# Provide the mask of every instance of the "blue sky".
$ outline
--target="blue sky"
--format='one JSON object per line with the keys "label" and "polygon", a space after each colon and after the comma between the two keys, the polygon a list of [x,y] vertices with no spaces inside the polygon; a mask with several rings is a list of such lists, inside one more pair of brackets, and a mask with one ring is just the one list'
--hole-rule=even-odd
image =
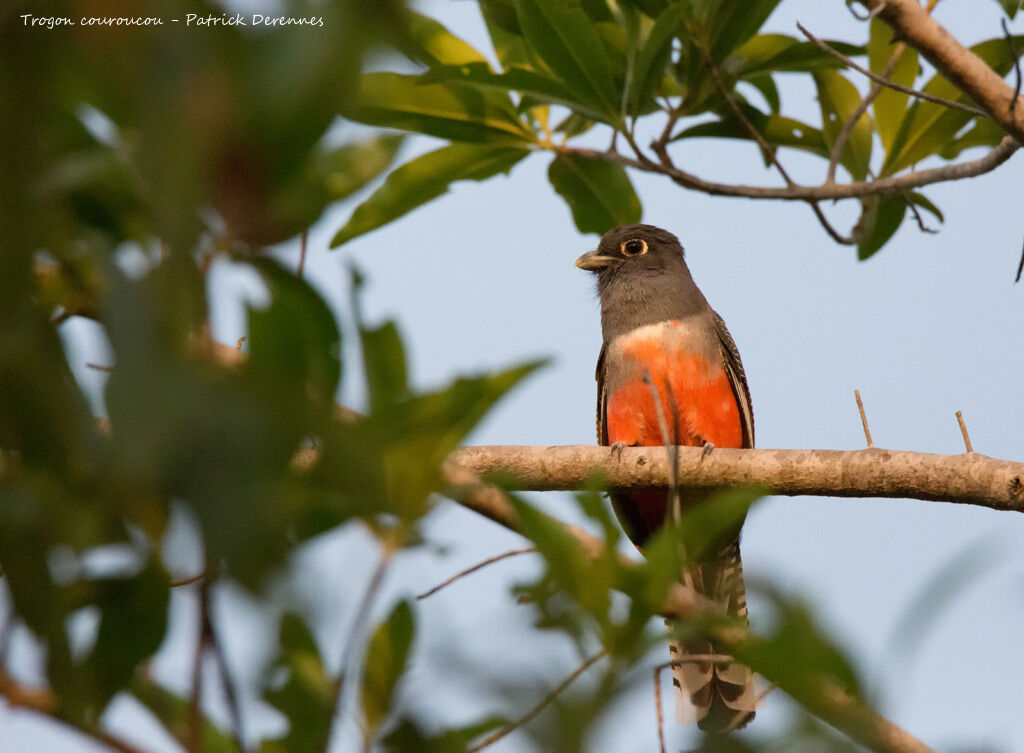
{"label": "blue sky", "polygon": [[[831,243],[805,205],[710,197],[685,191],[659,176],[632,175],[644,205],[644,221],[668,228],[682,239],[695,279],[735,336],[750,380],[760,447],[855,449],[865,446],[852,391],[862,392],[876,446],[952,454],[964,450],[953,413],[962,409],[977,452],[1023,461],[1024,285],[1012,285],[1024,231],[1021,197],[1024,158],[1018,155],[993,175],[925,190],[947,215],[939,235],[925,235],[908,222],[878,256],[861,264],[852,249]],[[744,530],[743,557],[748,578],[771,578],[810,601],[841,644],[855,657],[883,712],[937,749],[1024,751],[1024,653],[1019,645],[1024,606],[1024,558],[1015,544],[1024,536],[1024,517],[1009,513],[918,501],[770,498],[754,509]],[[594,365],[601,338],[591,277],[573,268],[573,260],[597,241],[574,230],[568,210],[546,183],[547,156],[539,155],[486,184],[458,184],[448,196],[333,253],[326,246],[354,205],[333,209],[311,234],[308,272],[341,313],[347,311],[347,260],[356,261],[368,276],[365,306],[372,316],[396,317],[408,344],[412,376],[422,387],[543,355],[553,362],[506,399],[470,440],[479,444],[593,444]],[[536,571],[525,556],[494,566],[419,605],[420,640],[402,698],[435,721],[467,721],[503,706],[465,680],[453,652],[495,674],[507,671],[535,687],[538,699],[577,663],[569,644],[533,633],[527,608],[515,606],[508,586]],[[279,584],[279,599],[316,613],[324,648],[335,661],[355,597],[376,561],[373,547],[358,530],[323,536]],[[428,525],[429,540],[448,548],[444,556],[427,549],[402,558],[387,581],[383,602],[423,590],[469,564],[520,544],[519,538],[446,502]],[[944,565],[971,545],[991,554],[987,567],[907,646],[893,641],[908,606]],[[591,743],[593,752],[656,749],[648,675],[646,671]],[[691,141],[678,149],[676,161],[704,177],[776,185],[748,144]],[[867,34],[838,1],[785,0],[766,28],[795,35],[797,19],[818,35],[857,40]],[[29,715],[0,707],[0,753],[95,750]],[[222,601],[222,620],[235,642],[231,658],[241,675],[252,678],[270,619],[239,595]],[[228,343],[244,334],[241,301],[256,288],[247,276],[219,264],[212,279],[216,336]],[[999,34],[999,5],[992,0],[945,0],[935,15],[962,40],[972,43]],[[176,627],[155,670],[171,686],[186,688],[191,635],[187,596],[179,594]],[[474,3],[436,1],[421,6],[470,42],[487,48]],[[103,375],[81,367],[104,354],[89,324],[68,324],[73,360],[89,388],[97,389]],[[171,750],[135,710],[123,702],[111,711],[111,722],[153,750]],[[795,79],[782,88],[784,112],[812,122],[819,118],[811,89]],[[790,171],[802,183],[822,180],[823,161],[784,153]],[[788,701],[774,692],[756,724],[768,728],[785,720]],[[537,493],[533,498],[554,514],[572,519],[567,496]],[[517,734],[492,747],[496,753],[532,750],[528,734]],[[339,753],[358,750],[357,728],[346,724],[335,746]],[[30,669],[34,656],[26,640],[17,642],[19,667]],[[848,206],[827,209],[843,228],[856,219]],[[670,745],[686,748],[692,733],[669,728]],[[767,607],[754,593],[750,607],[755,628]],[[249,717],[253,727],[274,728],[272,714]],[[406,146],[405,157],[432,146],[425,137]],[[361,393],[352,375],[345,399],[357,404]]]}

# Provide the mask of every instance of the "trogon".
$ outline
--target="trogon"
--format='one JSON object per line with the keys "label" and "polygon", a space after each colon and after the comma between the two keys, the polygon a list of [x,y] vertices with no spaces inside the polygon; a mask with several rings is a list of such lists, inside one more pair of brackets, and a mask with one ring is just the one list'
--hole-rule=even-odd
{"label": "trogon", "polygon": [[[747,381],[738,350],[721,317],[712,309],[693,280],[677,237],[649,224],[620,226],[605,233],[597,249],[578,257],[576,267],[595,273],[600,304],[603,342],[597,365],[597,431],[599,444],[614,447],[674,444],[704,447],[753,448],[754,422]],[[751,670],[737,663],[680,662],[673,666],[677,721],[684,725],[695,722],[707,732],[740,728],[753,718],[757,699]],[[747,611],[737,528],[714,542],[700,557],[688,560],[682,578],[745,624]],[[666,490],[611,494],[612,504],[629,537],[639,549],[671,514]],[[673,659],[719,653],[710,641],[694,638],[669,641]],[[680,500],[683,510],[704,500],[691,492]]]}

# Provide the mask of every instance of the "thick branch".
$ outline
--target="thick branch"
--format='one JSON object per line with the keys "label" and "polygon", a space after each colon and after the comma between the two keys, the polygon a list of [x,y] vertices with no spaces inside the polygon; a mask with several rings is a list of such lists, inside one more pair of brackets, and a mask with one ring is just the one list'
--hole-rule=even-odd
{"label": "thick branch", "polygon": [[[780,495],[819,495],[845,497],[913,498],[971,504],[999,510],[1024,511],[1024,464],[994,459],[978,454],[949,456],[879,449],[852,451],[812,450],[743,450],[718,448],[702,460],[702,448],[680,447],[679,452],[679,475],[682,488],[707,489],[746,484],[763,486]],[[477,475],[498,474],[514,478],[519,487],[532,490],[561,490],[582,488],[593,475],[599,474],[611,489],[629,489],[666,486],[670,475],[663,447],[626,448],[618,459],[605,447],[580,445],[555,447],[487,446],[461,448],[452,455],[453,462]]]}
{"label": "thick branch", "polygon": [[945,77],[986,111],[1003,129],[1020,143],[1024,143],[1024,98],[1017,98],[1016,108],[1014,90],[983,60],[965,47],[930,15],[917,0],[861,0],[862,4],[892,28],[896,38],[915,48]]}

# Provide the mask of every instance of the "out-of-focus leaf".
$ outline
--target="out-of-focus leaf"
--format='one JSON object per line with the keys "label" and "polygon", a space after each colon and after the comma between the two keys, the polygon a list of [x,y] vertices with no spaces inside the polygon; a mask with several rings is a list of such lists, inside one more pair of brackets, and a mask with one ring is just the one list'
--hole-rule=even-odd
{"label": "out-of-focus leaf", "polygon": [[641,204],[624,169],[619,165],[598,159],[571,154],[560,154],[551,163],[548,173],[549,181],[570,207],[575,224],[580,231],[601,234],[615,226],[640,222],[642,214]]}
{"label": "out-of-focus leaf", "polygon": [[511,67],[521,67],[533,70],[543,70],[544,66],[535,53],[525,40],[519,23],[514,0],[480,0],[479,6],[490,36],[491,42],[502,68],[507,70]]}
{"label": "out-of-focus leaf", "polygon": [[571,6],[564,0],[516,0],[518,19],[526,39],[552,71],[560,78],[567,88],[603,115],[608,122],[616,123],[622,118],[619,111],[620,99],[605,50],[592,25],[581,8]]}
{"label": "out-of-focus leaf", "polygon": [[427,732],[417,723],[408,719],[404,719],[396,725],[394,729],[380,741],[386,753],[465,753],[472,741],[507,723],[503,718],[491,718],[459,728],[445,730],[441,732]]}
{"label": "out-of-focus leaf", "polygon": [[992,147],[996,145],[1007,135],[994,121],[985,118],[976,120],[975,124],[962,135],[942,146],[938,152],[943,159],[950,160],[955,159],[965,150],[973,147],[984,146]]}
{"label": "out-of-focus leaf", "polygon": [[[861,95],[853,85],[839,73],[828,70],[821,70],[813,74],[818,93],[818,98],[822,116],[824,137],[829,148],[831,150],[842,127],[858,106],[861,100]],[[870,160],[872,149],[873,128],[869,115],[865,112],[860,117],[850,133],[840,158],[840,162],[850,173],[855,180],[864,180],[870,167]]]}
{"label": "out-of-focus leaf", "polygon": [[750,666],[776,682],[799,702],[812,706],[820,696],[822,681],[834,682],[855,697],[859,694],[859,683],[850,661],[817,624],[809,608],[778,593],[761,589],[774,602],[776,610],[776,624],[771,634],[738,648],[735,655]]}
{"label": "out-of-focus leaf", "polygon": [[374,178],[384,172],[391,164],[398,149],[405,139],[399,135],[386,135],[355,143],[346,144],[326,152],[317,158],[314,170],[327,190],[331,201],[340,201],[361,188]]}
{"label": "out-of-focus leaf", "polygon": [[1021,0],[997,0],[1005,12],[1011,20],[1015,18],[1017,12],[1024,6],[1024,2]]}
{"label": "out-of-focus leaf", "polygon": [[468,63],[486,63],[486,58],[472,46],[453,34],[435,19],[413,11],[407,11],[409,45],[404,46],[403,51],[414,60],[419,60],[432,67],[439,65],[456,65]]}
{"label": "out-of-focus leaf", "polygon": [[[899,126],[905,116],[909,95],[883,86],[872,104],[876,126],[886,153],[889,152],[895,140]],[[868,47],[868,57],[871,70],[880,76],[894,51],[895,41],[892,29],[887,24],[876,18],[870,22],[870,35]],[[907,45],[889,79],[891,82],[909,87],[913,85],[919,71],[918,52]]]}
{"label": "out-of-focus leaf", "polygon": [[280,654],[270,675],[272,682],[280,672],[286,676],[282,683],[273,682],[264,692],[265,699],[281,712],[288,721],[288,731],[283,737],[264,741],[261,753],[287,753],[320,749],[324,745],[334,712],[335,680],[328,675],[314,639],[304,621],[296,615],[289,613],[282,617],[280,629]]}
{"label": "out-of-focus leaf", "polygon": [[408,384],[404,347],[394,322],[387,322],[376,328],[361,330],[364,365],[371,412],[376,413],[389,408],[407,396]]}
{"label": "out-of-focus leaf", "polygon": [[[186,750],[192,743],[192,706],[189,699],[183,698],[160,686],[140,671],[132,681],[130,688],[131,695],[157,719],[175,741]],[[207,718],[203,722],[202,740],[203,750],[209,753],[241,753],[230,736]]]}
{"label": "out-of-focus leaf", "polygon": [[[781,34],[758,34],[747,41],[734,51],[728,61],[728,70],[735,70],[738,78],[747,78],[761,73],[790,72],[803,72],[824,69],[836,69],[844,67],[843,63],[821,49],[811,42],[802,42],[790,36]],[[828,40],[829,45],[848,57],[855,57],[865,54],[865,48],[835,40]]]}
{"label": "out-of-focus leaf", "polygon": [[251,260],[270,289],[271,303],[266,309],[251,308],[249,312],[249,356],[247,371],[268,407],[275,413],[275,421],[284,441],[297,443],[321,418],[330,414],[341,375],[341,354],[340,330],[329,307],[310,285],[269,258]]}
{"label": "out-of-focus leaf", "polygon": [[443,66],[435,69],[424,75],[422,81],[427,82],[441,81],[465,84],[485,90],[494,90],[502,92],[516,91],[521,94],[543,102],[562,105],[581,115],[595,119],[603,119],[603,114],[578,98],[561,83],[545,74],[518,67],[512,67],[502,74],[494,74],[488,66],[480,64],[468,64],[457,66]]}
{"label": "out-of-focus leaf", "polygon": [[749,489],[737,488],[723,491],[712,495],[706,500],[688,507],[683,511],[677,531],[677,540],[681,542],[687,557],[694,561],[698,560],[736,539],[751,505],[765,494],[765,490],[753,488]]}
{"label": "out-of-focus leaf", "polygon": [[405,669],[415,633],[414,617],[409,602],[403,601],[398,604],[384,622],[379,626],[369,643],[365,663],[361,694],[363,711],[368,728],[372,731],[377,730],[388,716],[393,707],[392,700],[395,688]]}
{"label": "out-of-focus leaf", "polygon": [[532,141],[534,136],[518,118],[510,100],[495,93],[483,93],[468,88],[436,84],[423,84],[418,76],[382,72],[363,75],[357,101],[343,112],[346,117],[366,124],[418,132],[458,142],[501,144],[512,145]]}
{"label": "out-of-focus leaf", "polygon": [[84,671],[96,685],[96,712],[101,711],[112,697],[129,683],[138,664],[156,653],[164,637],[168,617],[169,578],[158,562],[152,558],[139,574],[130,578],[101,580],[95,583],[98,593],[96,603],[102,613],[96,641]]}
{"label": "out-of-focus leaf", "polygon": [[670,53],[672,42],[685,16],[686,10],[684,4],[675,4],[667,7],[663,13],[659,15],[637,55],[633,70],[629,94],[628,107],[630,113],[635,115],[645,107],[657,85],[663,76],[665,65]]}
{"label": "out-of-focus leaf", "polygon": [[870,197],[864,200],[865,209],[862,234],[858,244],[858,259],[863,260],[868,259],[884,246],[900,226],[906,211],[906,201],[900,196],[881,195]]}
{"label": "out-of-focus leaf", "polygon": [[[955,135],[975,117],[966,112],[951,109],[939,104],[923,101],[915,101],[906,113],[881,171],[881,175],[891,175],[939,151],[953,139]],[[1004,76],[1012,67],[1014,62],[1006,38],[999,37],[974,45],[970,49],[992,67],[1000,76]],[[925,86],[923,91],[949,100],[967,102],[967,97],[941,74],[936,74]],[[1013,36],[1014,43],[1019,50],[1024,44],[1024,35]]]}
{"label": "out-of-focus leaf", "polygon": [[460,180],[484,180],[502,172],[506,172],[529,153],[526,149],[500,146],[481,146],[469,144],[452,144],[409,161],[392,172],[381,187],[356,209],[347,223],[335,235],[330,245],[337,247],[352,239],[388,223],[446,193],[450,184]]}

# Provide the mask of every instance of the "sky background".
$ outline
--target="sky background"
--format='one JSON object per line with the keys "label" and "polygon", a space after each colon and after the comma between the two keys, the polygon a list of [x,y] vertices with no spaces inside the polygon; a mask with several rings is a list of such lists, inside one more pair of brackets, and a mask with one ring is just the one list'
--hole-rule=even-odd
{"label": "sky background", "polygon": [[[995,457],[1023,461],[1024,284],[1012,285],[1024,231],[1024,157],[1017,156],[992,175],[924,191],[947,215],[939,235],[922,234],[910,221],[874,259],[858,263],[854,249],[833,244],[803,204],[709,197],[682,189],[660,176],[632,174],[647,221],[679,235],[695,280],[728,324],[741,352],[752,392],[759,448],[859,449],[865,445],[852,390],[861,389],[876,446],[937,453],[963,452],[954,412],[962,409],[976,451]],[[824,623],[857,663],[882,712],[938,750],[1024,751],[1024,652],[1020,644],[1024,614],[1024,519],[1021,515],[930,502],[772,497],[755,506],[744,529],[743,558],[748,579],[768,578],[811,602]],[[348,261],[355,261],[368,276],[364,305],[370,316],[397,318],[408,347],[411,373],[418,387],[438,386],[460,374],[490,370],[541,356],[553,361],[503,401],[469,441],[475,444],[593,444],[594,365],[602,337],[591,276],[573,268],[573,260],[597,241],[576,231],[567,208],[545,181],[549,156],[538,155],[485,184],[463,183],[442,199],[333,253],[326,247],[355,204],[336,207],[311,232],[307,272],[343,317],[348,317]],[[517,701],[523,712],[579,662],[568,642],[534,633],[529,608],[516,606],[508,588],[537,572],[528,555],[495,565],[418,605],[419,643],[401,696],[411,709],[436,723],[466,722],[506,705],[466,679],[466,665],[512,677],[532,690]],[[346,530],[318,538],[276,586],[277,602],[316,614],[322,647],[334,663],[356,599],[377,560],[374,547],[360,531]],[[425,528],[432,546],[403,557],[388,576],[379,611],[481,559],[522,544],[519,537],[445,502]],[[656,750],[649,672],[645,670],[591,743],[593,753]],[[747,143],[692,140],[677,147],[676,163],[705,178],[778,185]],[[259,609],[240,594],[227,594],[218,604],[237,673],[248,681],[258,677],[262,644],[274,632],[273,611]],[[896,640],[909,606],[944,566],[972,546],[984,563],[963,591],[908,641]],[[798,20],[819,36],[861,41],[868,31],[838,1],[785,0],[765,29],[795,35]],[[84,753],[98,748],[29,715],[0,706],[0,753],[55,750]],[[257,282],[219,262],[211,276],[215,335],[229,344],[244,334],[244,301],[260,298]],[[968,44],[999,35],[1000,9],[994,0],[945,0],[935,11],[939,20]],[[187,689],[193,620],[188,594],[175,594],[176,624],[154,669],[158,677],[180,691]],[[73,364],[86,386],[98,397],[104,374],[83,368],[86,361],[103,362],[104,348],[92,325],[76,320],[64,326]],[[481,49],[490,50],[474,3],[445,0],[417,6]],[[129,702],[117,702],[108,717],[119,730],[154,751],[174,749]],[[783,112],[813,123],[820,121],[812,89],[792,75],[782,85]],[[821,159],[783,152],[785,163],[799,182],[821,182],[826,166]],[[773,728],[786,720],[788,700],[773,692],[754,727]],[[566,494],[532,494],[551,514],[574,519]],[[15,667],[31,676],[37,657],[25,635],[15,642]],[[517,733],[491,748],[496,753],[533,750],[528,734]],[[336,742],[336,753],[358,750],[358,728],[346,723]],[[355,406],[362,399],[357,374],[348,373],[343,398]],[[855,219],[851,206],[826,208],[844,232]],[[280,723],[271,713],[248,716],[250,728],[272,731]],[[669,746],[687,748],[694,733],[669,726]],[[750,599],[754,628],[765,619],[767,605],[755,592]],[[432,147],[435,142],[419,137],[405,147],[403,159]],[[184,560],[191,544],[176,533],[173,544]],[[659,650],[648,657],[651,666],[667,659]],[[292,245],[281,256],[296,259]]]}

